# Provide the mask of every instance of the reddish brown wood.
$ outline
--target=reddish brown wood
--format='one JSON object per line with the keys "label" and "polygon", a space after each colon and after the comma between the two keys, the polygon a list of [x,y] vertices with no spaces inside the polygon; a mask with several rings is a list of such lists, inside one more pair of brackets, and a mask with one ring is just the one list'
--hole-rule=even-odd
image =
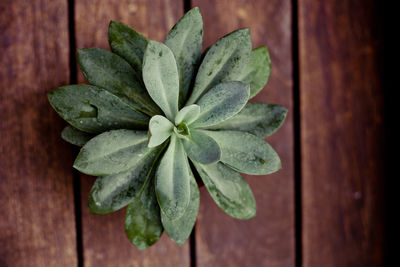
{"label": "reddish brown wood", "polygon": [[380,53],[381,43],[377,17],[376,1],[359,1],[355,0],[321,1],[304,0],[299,2],[301,130],[303,233],[303,266],[364,266],[382,266],[383,256],[383,148],[382,144],[383,130],[383,102],[382,81],[379,76],[381,63]]}
{"label": "reddish brown wood", "polygon": [[294,210],[293,135],[292,102],[292,72],[291,49],[291,6],[289,0],[265,0],[261,1],[229,0],[218,1],[204,0],[194,0],[192,6],[199,6],[203,14],[205,42],[204,47],[208,46],[224,35],[238,28],[249,27],[251,32],[254,47],[265,45],[269,46],[272,59],[272,75],[267,87],[253,101],[281,104],[289,108],[289,115],[283,127],[273,136],[266,140],[276,149],[282,160],[283,169],[275,174],[266,176],[245,176],[253,190],[257,203],[257,217],[248,221],[240,221],[229,217],[213,203],[204,187],[201,191],[201,206],[196,231],[196,253],[198,266],[294,266],[295,259]]}
{"label": "reddish brown wood", "polygon": [[30,1],[14,0],[0,2],[0,116],[0,266],[76,266],[77,263],[72,171],[71,173],[72,155],[71,147],[60,138],[61,129],[65,124],[52,109],[45,94],[58,86],[69,83],[67,1]]}
{"label": "reddish brown wood", "polygon": [[[145,251],[140,252],[125,238],[124,224],[125,209],[109,215],[93,215],[89,214],[87,199],[89,191],[94,179],[87,176],[81,176],[82,192],[82,222],[84,265],[88,266],[189,266],[190,256],[188,243],[181,247],[176,245],[164,235],[158,243]],[[78,48],[91,47],[100,47],[108,49],[107,34],[108,24],[110,20],[120,21],[131,26],[153,40],[163,41],[169,30],[183,13],[182,1],[150,1],[138,0],[132,1],[100,0],[77,1],[75,6],[76,14],[75,20],[76,26],[76,38]],[[81,74],[78,81],[83,82],[84,78]]]}

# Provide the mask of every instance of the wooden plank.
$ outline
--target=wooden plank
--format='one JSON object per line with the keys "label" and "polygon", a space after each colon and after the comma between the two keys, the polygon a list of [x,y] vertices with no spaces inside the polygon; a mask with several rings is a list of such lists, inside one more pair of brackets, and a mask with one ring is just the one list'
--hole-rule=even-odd
{"label": "wooden plank", "polygon": [[[190,256],[188,243],[181,247],[176,245],[164,235],[156,245],[142,252],[136,249],[125,236],[124,223],[125,209],[109,215],[93,215],[89,213],[87,200],[90,188],[95,180],[84,175],[81,179],[82,191],[82,212],[84,265],[88,267],[93,266],[189,266]],[[75,14],[77,48],[94,47],[108,48],[107,37],[108,24],[110,20],[120,21],[131,26],[153,40],[163,41],[169,30],[183,13],[183,1],[151,1],[137,0],[133,1],[101,0],[88,0],[84,1],[76,1]],[[78,81],[85,81],[81,74]]]}
{"label": "wooden plank", "polygon": [[0,227],[0,266],[75,266],[77,262],[73,189],[73,179],[71,170],[72,158],[71,147],[60,138],[60,132],[65,124],[52,109],[45,94],[58,86],[69,83],[69,53],[67,7],[67,1],[30,1],[14,0],[0,2],[0,89],[0,208],[1,212]]}
{"label": "wooden plank", "polygon": [[303,266],[382,266],[383,260],[383,147],[383,90],[382,81],[379,76],[382,64],[380,51],[382,44],[377,17],[379,11],[374,0],[360,1],[354,0],[320,1],[304,0],[299,2],[300,86],[301,120],[301,133],[303,232]]}
{"label": "wooden plank", "polygon": [[271,78],[268,85],[253,101],[266,102],[284,105],[289,109],[289,115],[283,127],[274,135],[266,140],[276,149],[282,160],[283,169],[276,174],[265,176],[245,176],[254,192],[257,203],[257,217],[248,221],[240,221],[229,217],[214,204],[204,187],[201,191],[201,206],[196,231],[196,253],[198,266],[294,266],[295,259],[294,212],[293,138],[292,97],[291,26],[291,6],[289,0],[265,0],[261,1],[229,0],[214,1],[208,0],[193,0],[193,6],[200,6],[205,24],[204,32],[205,38],[204,47],[208,46],[227,33],[242,27],[250,27],[254,47],[266,44],[270,49],[273,64]]}

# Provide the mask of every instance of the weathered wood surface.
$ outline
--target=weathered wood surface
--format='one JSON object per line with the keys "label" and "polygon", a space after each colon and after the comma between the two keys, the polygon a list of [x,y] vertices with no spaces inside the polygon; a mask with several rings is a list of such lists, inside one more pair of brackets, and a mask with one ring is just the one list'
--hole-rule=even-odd
{"label": "weathered wood surface", "polygon": [[204,22],[204,47],[211,45],[220,37],[238,28],[249,27],[252,37],[253,47],[264,45],[269,46],[272,59],[272,72],[270,80],[266,88],[252,101],[273,103],[283,105],[289,109],[289,114],[283,127],[272,136],[266,139],[276,150],[282,159],[283,169],[273,175],[261,176],[245,176],[255,195],[257,206],[257,216],[249,221],[240,221],[229,217],[213,203],[204,187],[201,191],[201,206],[196,231],[196,261],[198,266],[295,266],[294,199],[293,144],[292,89],[291,32],[291,2],[287,0],[264,0],[260,1],[230,0],[217,1],[205,0],[194,0],[192,6],[199,6],[202,11]]}
{"label": "weathered wood surface", "polygon": [[0,2],[0,166],[0,266],[73,266],[77,264],[72,170],[72,151],[69,145],[60,139],[60,131],[65,124],[52,109],[47,100],[46,93],[58,86],[69,83],[69,58],[67,6],[66,1],[33,1],[12,0]]}
{"label": "weathered wood surface", "polygon": [[[167,238],[165,233],[161,240],[154,246],[144,251],[137,250],[125,236],[124,226],[125,209],[109,215],[93,215],[89,213],[87,200],[90,189],[95,179],[83,175],[81,179],[83,252],[84,266],[185,266],[189,266],[190,262],[189,244],[180,247]],[[99,0],[76,1],[75,12],[76,36],[77,48],[98,47],[109,49],[107,31],[110,20],[120,21],[134,28],[149,38],[154,40],[163,41],[169,30],[183,14],[183,1],[151,1],[137,0],[133,1]],[[79,81],[84,82],[83,75],[79,72]]]}
{"label": "weathered wood surface", "polygon": [[300,76],[302,188],[303,246],[303,266],[364,266],[382,266],[383,258],[383,141],[383,90],[380,75],[382,64],[381,52],[382,47],[376,1],[320,1],[304,0],[299,2]]}

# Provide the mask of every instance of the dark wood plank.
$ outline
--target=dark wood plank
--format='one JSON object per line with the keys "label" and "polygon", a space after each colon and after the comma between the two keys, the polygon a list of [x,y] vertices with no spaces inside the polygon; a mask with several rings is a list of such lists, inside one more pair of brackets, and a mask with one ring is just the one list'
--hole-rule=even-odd
{"label": "dark wood plank", "polygon": [[71,148],[60,137],[60,132],[65,124],[52,109],[45,94],[58,86],[69,83],[69,58],[67,6],[66,1],[36,1],[8,0],[0,2],[0,118],[0,248],[0,266],[73,266],[77,264],[73,187],[73,179],[71,170],[72,158]]}
{"label": "dark wood plank", "polygon": [[[109,215],[93,215],[89,213],[87,200],[90,188],[95,179],[83,175],[81,179],[82,191],[82,203],[84,266],[189,266],[190,256],[188,243],[181,247],[176,245],[164,235],[157,244],[145,251],[141,252],[132,245],[125,236],[124,224],[125,209]],[[108,24],[110,20],[116,20],[128,24],[149,38],[154,40],[163,41],[169,30],[183,13],[183,1],[151,1],[137,0],[133,1],[99,0],[76,1],[76,38],[78,48],[91,47],[100,47],[108,49],[107,36]],[[85,81],[80,73],[79,82]]]}
{"label": "dark wood plank", "polygon": [[301,132],[303,230],[303,266],[364,266],[382,266],[383,258],[383,145],[383,94],[382,81],[379,76],[381,64],[380,52],[381,44],[377,14],[376,1],[370,0],[320,1],[304,0],[299,2],[300,74]]}
{"label": "dark wood plank", "polygon": [[196,230],[196,253],[198,266],[294,266],[295,257],[294,234],[294,193],[292,91],[291,31],[291,11],[290,0],[265,0],[261,1],[229,0],[218,1],[204,0],[194,0],[192,6],[200,6],[205,24],[204,32],[205,36],[204,48],[210,45],[224,35],[238,28],[245,27],[250,27],[254,47],[266,44],[270,49],[273,64],[271,78],[268,85],[253,101],[266,102],[284,105],[289,109],[289,114],[285,125],[274,135],[266,140],[277,150],[282,159],[283,169],[276,174],[265,176],[245,176],[254,192],[257,203],[257,217],[248,221],[240,221],[229,217],[214,204],[204,187],[201,191],[201,208]]}

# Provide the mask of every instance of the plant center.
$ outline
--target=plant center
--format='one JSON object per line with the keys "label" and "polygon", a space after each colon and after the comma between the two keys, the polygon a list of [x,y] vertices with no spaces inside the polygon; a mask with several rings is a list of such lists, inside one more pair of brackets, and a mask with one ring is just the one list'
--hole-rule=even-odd
{"label": "plant center", "polygon": [[184,136],[189,136],[189,129],[185,123],[183,122],[181,122],[177,127],[177,129],[178,133]]}

